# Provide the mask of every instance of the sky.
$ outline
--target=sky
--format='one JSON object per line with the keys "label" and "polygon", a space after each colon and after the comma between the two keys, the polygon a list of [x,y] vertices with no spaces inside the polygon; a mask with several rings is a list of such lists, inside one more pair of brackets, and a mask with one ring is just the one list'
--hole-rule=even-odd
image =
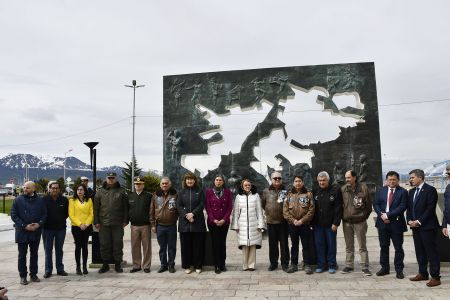
{"label": "sky", "polygon": [[364,62],[374,62],[377,82],[383,168],[404,171],[450,159],[450,141],[447,127],[450,111],[450,38],[449,1],[364,1],[234,0],[160,1],[144,0],[112,1],[17,0],[0,2],[0,97],[1,121],[0,158],[11,152],[55,156],[73,155],[88,163],[90,154],[83,142],[98,141],[97,160],[99,166],[120,165],[131,159],[133,90],[124,86],[134,80],[145,86],[136,90],[136,122],[135,151],[139,165],[144,169],[162,170],[162,141],[163,75],[292,66]]}

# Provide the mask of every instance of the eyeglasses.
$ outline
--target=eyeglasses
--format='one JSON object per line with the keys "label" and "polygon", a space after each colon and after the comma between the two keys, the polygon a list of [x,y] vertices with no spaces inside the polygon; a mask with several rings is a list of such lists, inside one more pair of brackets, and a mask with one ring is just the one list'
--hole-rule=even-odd
{"label": "eyeglasses", "polygon": [[450,172],[446,172],[446,175],[450,176]]}
{"label": "eyeglasses", "polygon": [[84,191],[84,189],[82,187],[81,189],[77,189],[77,191]]}
{"label": "eyeglasses", "polygon": [[283,178],[279,177],[275,177],[271,179],[275,180],[281,180]]}

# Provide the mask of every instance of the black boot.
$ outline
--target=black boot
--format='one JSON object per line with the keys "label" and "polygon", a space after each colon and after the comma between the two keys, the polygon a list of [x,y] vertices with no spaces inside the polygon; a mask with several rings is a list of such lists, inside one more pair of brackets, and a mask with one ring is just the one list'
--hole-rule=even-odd
{"label": "black boot", "polygon": [[83,265],[83,274],[86,275],[88,274],[87,265],[85,262]]}
{"label": "black boot", "polygon": [[116,262],[115,265],[115,271],[118,273],[123,273],[123,268],[122,270],[121,262]]}
{"label": "black boot", "polygon": [[105,263],[104,262],[102,266],[99,270],[99,271],[97,272],[101,274],[106,272],[110,270],[108,269],[110,269],[109,264]]}
{"label": "black boot", "polygon": [[81,268],[79,264],[77,264],[76,269],[76,274],[78,275],[82,275],[82,273]]}

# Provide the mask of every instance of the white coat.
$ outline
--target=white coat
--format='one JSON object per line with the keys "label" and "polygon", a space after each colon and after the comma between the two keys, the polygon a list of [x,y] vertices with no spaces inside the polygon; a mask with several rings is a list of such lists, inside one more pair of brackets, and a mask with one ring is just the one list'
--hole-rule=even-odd
{"label": "white coat", "polygon": [[262,240],[262,236],[261,229],[265,229],[265,223],[260,198],[258,194],[256,192],[248,194],[241,193],[236,196],[234,204],[233,217],[231,227],[232,230],[238,230],[237,234],[239,247],[256,245],[257,248],[261,248]]}

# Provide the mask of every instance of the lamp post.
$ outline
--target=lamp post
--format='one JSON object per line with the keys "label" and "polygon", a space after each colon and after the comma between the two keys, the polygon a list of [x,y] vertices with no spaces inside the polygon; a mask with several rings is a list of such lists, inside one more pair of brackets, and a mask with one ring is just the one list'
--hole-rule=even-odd
{"label": "lamp post", "polygon": [[[92,261],[92,265],[98,265],[102,263],[102,261],[100,253],[100,245],[99,240],[98,231],[95,226],[93,226],[92,239],[92,253],[91,257]],[[96,149],[94,149],[98,144],[98,142],[85,142],[87,143],[83,143],[90,149],[90,164],[91,168],[93,171],[93,195],[92,200],[94,201],[96,190]]]}
{"label": "lamp post", "polygon": [[136,88],[145,87],[145,85],[136,85],[136,80],[132,80],[132,85],[125,85],[125,87],[133,88],[133,101],[132,130],[132,165],[131,184],[131,191],[134,192],[134,184],[133,184],[135,169],[135,116],[135,94]]}
{"label": "lamp post", "polygon": [[65,167],[66,162],[67,154],[73,150],[74,149],[70,149],[64,153],[63,171],[64,184],[65,186],[66,178],[66,165]]}

